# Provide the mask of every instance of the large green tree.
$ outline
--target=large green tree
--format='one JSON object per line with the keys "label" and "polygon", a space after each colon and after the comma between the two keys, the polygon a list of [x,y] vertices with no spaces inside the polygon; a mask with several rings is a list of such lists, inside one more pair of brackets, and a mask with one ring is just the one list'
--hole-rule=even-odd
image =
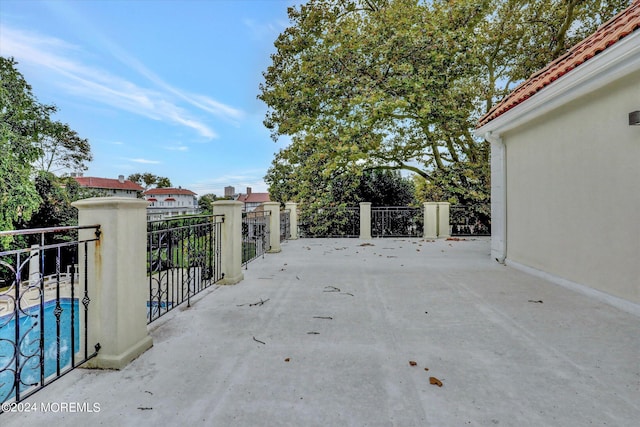
{"label": "large green tree", "polygon": [[[79,172],[87,169],[87,163],[91,161],[92,157],[90,145],[87,139],[81,138],[76,131],[72,130],[69,125],[58,121],[48,121],[43,125],[43,130],[38,136],[36,144],[40,151],[40,155],[36,161],[35,166],[38,170],[46,172],[59,173],[63,171]],[[56,111],[55,106],[52,112]]]}
{"label": "large green tree", "polygon": [[272,64],[264,74],[265,79],[259,97],[270,107],[265,122],[275,139],[281,135],[292,135],[292,144],[280,152],[270,173],[277,174],[288,167],[304,175],[304,170],[319,166],[300,153],[306,151],[325,163],[322,171],[327,175],[354,173],[368,169],[403,169],[412,171],[427,179],[433,179],[433,172],[447,167],[452,162],[486,162],[486,150],[471,137],[469,116],[465,113],[473,108],[473,87],[467,83],[478,73],[479,64],[474,53],[475,35],[471,30],[484,15],[484,2],[472,1],[444,2],[418,2],[414,0],[374,1],[313,0],[298,8],[289,8],[289,17],[293,24],[278,37]]}
{"label": "large green tree", "polygon": [[[49,210],[47,203],[58,198],[62,189],[56,177],[49,176],[50,172],[66,169],[81,170],[87,169],[85,163],[91,160],[90,146],[87,140],[82,138],[66,124],[53,120],[52,115],[58,110],[55,106],[40,103],[34,95],[31,87],[18,70],[16,60],[0,56],[0,230],[9,230],[31,224],[32,215],[37,214],[42,218],[35,223],[41,223]],[[47,225],[61,225],[49,219]],[[61,219],[61,223],[66,223],[67,219]],[[4,239],[4,243],[9,243],[10,239]]]}
{"label": "large green tree", "polygon": [[38,207],[40,200],[31,176],[32,168],[31,164],[37,159],[40,152],[34,144],[41,126],[42,117],[47,115],[47,108],[38,102],[32,92],[31,87],[16,69],[14,60],[0,57],[0,154],[0,212],[0,230],[9,230],[14,228],[14,224],[21,220],[28,220]]}
{"label": "large green tree", "polygon": [[481,65],[476,83],[480,114],[489,111],[494,104],[532,74],[563,54],[570,48],[594,32],[599,26],[630,5],[631,0],[503,0],[492,2],[492,7],[477,27],[478,59]]}
{"label": "large green tree", "polygon": [[146,190],[153,187],[160,188],[168,188],[172,186],[171,182],[169,178],[156,175],[148,172],[142,173],[136,173],[129,175],[127,179],[140,185]]}
{"label": "large green tree", "polygon": [[422,177],[421,193],[431,198],[468,204],[489,201],[489,144],[472,136],[476,120],[518,83],[562,53],[628,4],[630,0],[505,0],[488,2],[483,0],[433,1],[403,0],[310,0],[306,4],[289,9],[290,26],[277,38],[272,63],[265,72],[259,96],[269,107],[264,124],[272,131],[272,137],[289,136],[292,143],[277,154],[266,177],[271,192],[309,203],[329,204],[334,201],[327,185],[338,176],[348,174],[360,175],[367,169],[405,169]]}

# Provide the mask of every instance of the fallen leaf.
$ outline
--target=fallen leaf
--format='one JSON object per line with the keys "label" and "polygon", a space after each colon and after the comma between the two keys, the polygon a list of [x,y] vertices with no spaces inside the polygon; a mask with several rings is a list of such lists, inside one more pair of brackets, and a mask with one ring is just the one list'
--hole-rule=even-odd
{"label": "fallen leaf", "polygon": [[437,385],[438,387],[442,387],[443,385],[443,384],[440,380],[435,377],[431,377],[429,378],[430,384]]}

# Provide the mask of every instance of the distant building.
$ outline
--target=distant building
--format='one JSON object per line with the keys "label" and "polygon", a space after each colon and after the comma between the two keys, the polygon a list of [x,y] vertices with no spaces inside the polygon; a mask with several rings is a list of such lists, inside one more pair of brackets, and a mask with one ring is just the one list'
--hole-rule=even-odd
{"label": "distant building", "polygon": [[247,187],[246,194],[239,194],[236,200],[244,203],[244,212],[250,212],[254,211],[257,207],[266,202],[270,202],[270,197],[269,193],[253,193],[251,187]]}
{"label": "distant building", "polygon": [[91,177],[83,177],[82,174],[73,174],[71,175],[76,181],[80,187],[99,191],[109,196],[126,197],[136,198],[139,194],[143,192],[144,188],[138,184],[132,181],[124,179],[124,175],[119,175],[118,179]]}
{"label": "distant building", "polygon": [[224,197],[227,198],[234,198],[235,196],[235,187],[231,186],[226,186],[224,189]]}
{"label": "distant building", "polygon": [[147,190],[143,193],[144,199],[151,203],[147,209],[147,220],[158,220],[170,217],[182,215],[189,215],[198,213],[198,206],[196,194],[190,190],[179,187],[180,188],[155,188]]}

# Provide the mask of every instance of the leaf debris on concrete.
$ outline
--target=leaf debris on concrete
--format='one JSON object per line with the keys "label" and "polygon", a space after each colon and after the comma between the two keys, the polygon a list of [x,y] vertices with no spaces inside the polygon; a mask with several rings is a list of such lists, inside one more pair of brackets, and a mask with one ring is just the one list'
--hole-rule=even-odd
{"label": "leaf debris on concrete", "polygon": [[429,378],[430,384],[437,385],[435,386],[442,387],[443,385],[443,383],[437,378],[432,376],[432,377]]}
{"label": "leaf debris on concrete", "polygon": [[260,306],[265,304],[263,303],[265,303],[271,299],[268,299],[264,300],[260,299],[260,301],[253,303],[247,303],[236,305],[239,307],[247,305],[251,307],[252,306]]}

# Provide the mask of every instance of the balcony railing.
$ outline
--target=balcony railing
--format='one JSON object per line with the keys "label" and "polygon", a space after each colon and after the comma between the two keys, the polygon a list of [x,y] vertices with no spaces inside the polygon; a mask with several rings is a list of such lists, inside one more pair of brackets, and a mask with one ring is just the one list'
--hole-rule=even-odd
{"label": "balcony railing", "polygon": [[409,207],[373,207],[371,211],[372,227],[371,232],[373,237],[421,237],[423,233],[424,214],[422,209]]}
{"label": "balcony railing", "polygon": [[151,221],[147,223],[147,275],[149,283],[149,297],[147,303],[147,322],[150,323],[186,301],[189,306],[191,297],[219,281],[223,276],[221,269],[221,231],[223,216],[213,215],[172,218],[159,221]]}
{"label": "balcony railing", "polygon": [[454,205],[450,206],[450,227],[452,236],[491,236],[491,209],[490,204],[478,204],[476,205]]}
{"label": "balcony railing", "polygon": [[251,212],[242,212],[242,265],[246,267],[249,262],[259,257],[264,257],[264,255],[270,248],[270,216],[268,211],[256,211]]}
{"label": "balcony railing", "polygon": [[[100,233],[100,225],[77,227],[64,227],[0,232],[0,241],[12,240],[10,248],[0,252],[0,403],[21,401],[97,355],[100,345],[96,344],[90,349],[88,340],[90,299],[87,266],[95,261],[91,257]],[[94,229],[95,238],[78,240],[78,231],[82,229]]]}
{"label": "balcony railing", "polygon": [[290,210],[281,210],[280,213],[280,241],[282,242],[290,239],[291,235]]}
{"label": "balcony railing", "polygon": [[299,227],[299,235],[301,238],[324,237],[358,238],[360,233],[360,209],[357,207],[345,207],[343,208],[322,208],[310,215],[301,216],[301,221]]}

